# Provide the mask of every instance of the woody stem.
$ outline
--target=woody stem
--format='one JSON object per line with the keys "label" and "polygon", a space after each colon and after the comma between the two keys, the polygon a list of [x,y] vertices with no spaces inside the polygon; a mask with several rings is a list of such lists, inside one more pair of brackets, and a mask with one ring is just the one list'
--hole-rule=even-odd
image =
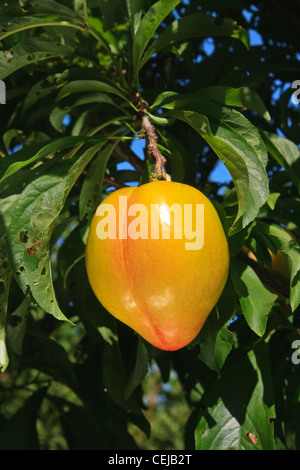
{"label": "woody stem", "polygon": [[142,129],[146,137],[148,144],[148,153],[153,155],[155,159],[155,169],[154,171],[156,178],[165,180],[169,178],[165,170],[166,159],[161,153],[158,148],[157,143],[157,137],[154,126],[151,123],[147,115],[143,115],[142,120]]}

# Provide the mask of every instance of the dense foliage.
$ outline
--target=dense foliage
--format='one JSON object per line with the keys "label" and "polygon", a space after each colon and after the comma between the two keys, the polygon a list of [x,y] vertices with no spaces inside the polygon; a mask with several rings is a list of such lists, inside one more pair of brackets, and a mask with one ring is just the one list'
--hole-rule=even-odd
{"label": "dense foliage", "polygon": [[[0,186],[1,208],[0,241],[0,449],[264,449],[300,449],[300,365],[299,342],[300,204],[299,99],[293,84],[299,77],[299,5],[296,1],[198,0],[192,1],[110,0],[0,0],[0,78],[6,85],[6,104],[0,104]],[[173,353],[157,350],[103,309],[88,284],[83,257],[90,219],[102,198],[117,188],[147,181],[153,162],[144,145],[140,119],[146,114],[156,129],[159,149],[167,159],[166,169],[174,181],[184,182],[200,189],[213,201],[222,221],[230,247],[230,276],[221,298],[196,340],[189,346]],[[281,253],[287,265],[287,274],[273,270],[271,254]],[[225,183],[212,177],[221,164],[231,175]],[[247,248],[256,256],[248,257]]]}

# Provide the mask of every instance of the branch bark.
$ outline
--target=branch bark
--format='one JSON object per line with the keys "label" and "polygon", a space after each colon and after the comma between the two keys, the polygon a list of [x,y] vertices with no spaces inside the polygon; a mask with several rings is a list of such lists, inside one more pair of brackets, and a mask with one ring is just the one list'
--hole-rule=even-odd
{"label": "branch bark", "polygon": [[124,188],[127,187],[126,185],[118,181],[114,178],[107,175],[105,175],[103,179],[103,181],[118,189]]}
{"label": "branch bark", "polygon": [[144,170],[145,166],[145,162],[138,157],[130,148],[126,143],[120,142],[116,147],[114,150],[113,155],[121,160],[126,161],[132,165],[138,173],[142,174]]}
{"label": "branch bark", "polygon": [[143,115],[142,120],[142,129],[146,137],[148,144],[148,153],[153,155],[155,159],[155,163],[154,178],[159,179],[170,180],[170,176],[166,173],[165,168],[166,159],[161,153],[158,148],[157,143],[157,137],[154,126],[151,123],[147,115]]}

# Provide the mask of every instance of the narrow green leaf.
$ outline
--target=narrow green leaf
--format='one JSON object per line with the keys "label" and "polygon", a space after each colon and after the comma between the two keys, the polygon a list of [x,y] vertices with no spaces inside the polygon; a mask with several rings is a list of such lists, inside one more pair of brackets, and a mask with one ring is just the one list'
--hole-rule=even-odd
{"label": "narrow green leaf", "polygon": [[222,295],[213,311],[209,316],[197,337],[193,342],[193,344],[200,343],[200,353],[198,357],[202,361],[213,370],[220,374],[222,368],[232,348],[234,339],[232,334],[228,329],[229,324],[236,311],[237,301],[237,297],[231,279],[229,278],[223,291]]}
{"label": "narrow green leaf", "polygon": [[[108,396],[115,402],[121,406],[138,414],[140,413],[139,405],[133,395],[127,398],[125,396],[125,388],[128,382],[128,375],[118,341],[113,341],[112,346],[105,342],[103,346],[103,380]],[[116,373],[112,374],[112,369]]]}
{"label": "narrow green leaf", "polygon": [[24,19],[25,15],[32,16],[36,15],[46,16],[63,17],[64,19],[68,18],[75,22],[78,17],[74,11],[61,3],[51,0],[52,1],[44,0],[36,0],[33,2],[28,2],[16,0],[11,0],[8,2],[1,2],[0,9],[1,16],[10,18],[16,16],[22,16]]}
{"label": "narrow green leaf", "polygon": [[140,385],[148,372],[150,361],[161,352],[159,350],[146,342],[141,338],[139,338],[136,354],[136,359],[135,364],[126,386],[125,393],[125,399],[129,398],[138,385]]}
{"label": "narrow green leaf", "polygon": [[118,143],[118,140],[114,143],[109,145],[104,149],[101,152],[93,161],[84,180],[80,194],[79,203],[79,213],[80,219],[85,219],[90,221],[99,204],[101,203],[102,197],[102,188],[105,171],[108,161],[114,149]]}
{"label": "narrow green leaf", "polygon": [[81,94],[75,98],[70,105],[62,105],[62,107],[56,107],[52,110],[50,114],[49,119],[51,123],[56,130],[61,130],[63,127],[63,120],[66,114],[71,114],[73,109],[77,107],[85,105],[92,104],[96,105],[100,103],[105,103],[109,105],[114,106],[120,109],[120,108],[113,100],[110,96],[104,93],[98,92],[88,92]]}
{"label": "narrow green leaf", "polygon": [[60,91],[57,96],[56,101],[58,101],[74,93],[91,92],[102,92],[114,94],[120,97],[124,100],[128,102],[130,101],[124,93],[115,86],[110,84],[103,81],[93,80],[76,80],[70,82],[63,87]]}
{"label": "narrow green leaf", "polygon": [[170,13],[182,0],[170,0],[167,2],[163,0],[160,0],[151,7],[142,19],[136,33],[133,43],[133,69],[136,74],[140,68],[141,59],[146,48],[149,42],[153,36],[155,32],[161,23]]}
{"label": "narrow green leaf", "polygon": [[259,336],[261,336],[265,333],[268,317],[272,307],[277,298],[277,294],[272,294],[262,283],[252,268],[235,259],[231,259],[231,278],[236,289],[244,316],[250,328]]}
{"label": "narrow green leaf", "polygon": [[142,8],[143,4],[142,0],[126,0],[128,15],[130,20],[132,37],[133,39],[135,35],[140,23],[143,9]]}
{"label": "narrow green leaf", "polygon": [[27,65],[39,62],[39,61],[73,54],[77,46],[75,42],[70,41],[66,44],[61,44],[61,38],[57,38],[57,41],[49,41],[49,38],[35,37],[25,40],[12,46],[9,52],[4,51],[0,51],[0,79],[3,79],[17,70]]}
{"label": "narrow green leaf", "polygon": [[6,170],[0,179],[0,183],[10,176],[26,166],[31,164],[40,159],[53,155],[57,152],[73,146],[80,143],[91,141],[99,140],[99,136],[98,138],[90,136],[68,136],[52,140],[45,144],[44,142],[37,144],[27,145],[22,149],[14,153],[13,163],[10,164],[12,159],[8,155],[2,163],[5,168],[6,165]]}
{"label": "narrow green leaf", "polygon": [[0,371],[4,372],[8,366],[9,360],[7,352],[6,338],[7,330],[6,320],[8,299],[11,279],[12,275],[12,270],[8,258],[6,238],[6,228],[9,222],[14,206],[14,204],[18,197],[17,195],[13,195],[1,200],[0,211]]}
{"label": "narrow green leaf", "polygon": [[[20,32],[30,29],[41,27],[45,28],[48,27],[64,27],[75,28],[83,29],[84,24],[75,17],[75,23],[74,22],[74,18],[72,18],[72,23],[68,21],[57,20],[56,21],[54,17],[50,22],[47,18],[24,16],[13,18],[12,17],[6,18],[2,17],[0,23],[0,39],[1,41],[11,35]],[[82,25],[80,27],[76,27],[75,24]]]}
{"label": "narrow green leaf", "polygon": [[271,387],[272,383],[267,346],[262,342],[258,347],[243,356],[223,371],[221,377],[214,382],[205,395],[199,414],[199,418],[195,432],[195,444],[197,450],[275,450],[274,435],[274,424],[275,412],[273,391]]}
{"label": "narrow green leaf", "polygon": [[[44,77],[33,84],[23,102],[22,109],[24,115],[29,109],[52,92],[59,91],[65,83],[71,82],[77,80],[86,79],[86,70],[81,67],[72,67],[70,68],[66,68],[60,72],[53,73]],[[99,70],[89,69],[89,80],[99,80]],[[85,92],[90,90],[81,90]]]}
{"label": "narrow green leaf", "polygon": [[183,17],[173,22],[160,34],[158,38],[154,40],[147,50],[141,62],[141,68],[153,54],[170,45],[178,41],[184,41],[190,38],[202,37],[229,36],[240,39],[249,50],[249,40],[247,31],[243,28],[237,25],[236,21],[229,18],[222,19],[218,19],[205,13],[201,13],[197,12]]}
{"label": "narrow green leaf", "polygon": [[[178,93],[170,91],[166,91],[159,94],[155,99],[153,103],[149,108],[151,109],[158,108],[163,104],[164,104],[166,109],[173,109],[172,103],[176,100],[183,95],[178,95]],[[184,95],[185,99],[188,95]]]}

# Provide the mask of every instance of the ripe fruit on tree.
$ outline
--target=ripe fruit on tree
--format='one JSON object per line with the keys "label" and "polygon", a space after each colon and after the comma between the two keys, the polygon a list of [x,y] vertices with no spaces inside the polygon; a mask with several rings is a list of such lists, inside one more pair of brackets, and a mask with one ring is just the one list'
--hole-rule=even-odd
{"label": "ripe fruit on tree", "polygon": [[197,336],[207,317],[219,299],[226,282],[229,266],[229,253],[227,241],[221,222],[213,205],[199,190],[187,185],[169,181],[154,181],[138,187],[122,188],[111,193],[99,206],[92,220],[86,246],[86,268],[90,284],[97,298],[111,314],[134,330],[145,339],[158,348],[166,350],[177,350],[187,345]]}

